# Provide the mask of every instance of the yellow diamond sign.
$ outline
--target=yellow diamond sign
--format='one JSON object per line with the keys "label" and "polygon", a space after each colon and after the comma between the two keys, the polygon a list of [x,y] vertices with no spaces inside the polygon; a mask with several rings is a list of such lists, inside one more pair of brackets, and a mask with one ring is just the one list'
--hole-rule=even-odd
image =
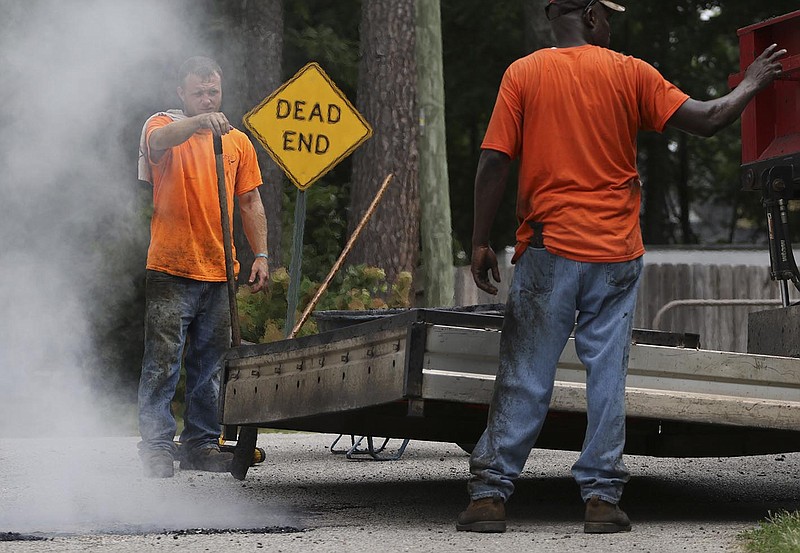
{"label": "yellow diamond sign", "polygon": [[243,117],[244,124],[264,146],[270,155],[299,189],[304,190],[325,174],[372,135],[372,128],[317,63],[312,62],[303,67],[299,72]]}

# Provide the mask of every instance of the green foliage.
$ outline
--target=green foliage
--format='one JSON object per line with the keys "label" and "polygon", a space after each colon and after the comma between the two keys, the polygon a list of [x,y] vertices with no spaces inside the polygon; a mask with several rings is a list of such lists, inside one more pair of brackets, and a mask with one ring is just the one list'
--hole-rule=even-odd
{"label": "green foliage", "polygon": [[358,69],[359,33],[358,27],[360,19],[361,2],[357,0],[342,0],[335,2],[320,0],[296,0],[285,4],[285,23],[284,66],[290,76],[309,61],[317,61],[352,101],[356,89]]}
{"label": "green foliage", "polygon": [[[668,79],[695,99],[706,100],[722,96],[729,91],[728,76],[739,71],[738,29],[774,16],[796,10],[796,0],[777,0],[766,3],[743,0],[681,0],[674,2],[631,2],[625,15],[613,20],[612,48],[650,62]],[[739,168],[741,152],[740,127],[738,122],[711,139],[691,137],[683,141],[676,130],[666,130],[663,141],[645,137],[640,144],[640,165],[644,183],[645,210],[660,210],[656,216],[643,217],[643,230],[650,243],[682,243],[687,237],[682,236],[675,219],[689,216],[676,207],[667,207],[685,195],[691,209],[698,210],[703,202],[714,207],[718,219],[724,210],[728,211],[727,220],[719,220],[716,228],[697,229],[700,243],[736,241],[735,227],[756,226],[756,235],[765,240],[764,225],[766,221],[757,194],[741,191]],[[679,187],[682,161],[687,163],[686,188]],[[752,243],[754,236],[739,233],[738,241]]]}
{"label": "green foliage", "polygon": [[800,550],[800,513],[783,511],[769,516],[767,521],[760,523],[758,528],[744,532],[740,536],[746,551],[757,553],[794,553]]}
{"label": "green foliage", "polygon": [[[336,277],[317,305],[316,310],[359,310],[409,307],[412,290],[412,276],[406,272],[401,273],[394,283],[388,284],[383,269],[361,265],[348,267]],[[252,343],[264,343],[283,339],[285,335],[285,318],[288,307],[287,295],[289,287],[289,274],[282,268],[272,273],[268,290],[264,293],[251,293],[247,287],[240,288],[237,297],[242,338]],[[299,320],[300,315],[320,288],[320,284],[303,276],[300,287],[299,308],[294,320]],[[312,317],[301,329],[298,335],[302,336],[317,333],[317,326]]]}
{"label": "green foliage", "polygon": [[[508,0],[500,0],[489,4],[479,0],[441,0],[445,96],[447,153],[453,237],[457,263],[464,264],[464,259],[458,260],[461,250],[470,256],[473,216],[473,199],[474,181],[481,144],[495,101],[502,75],[509,64],[525,54],[522,2]],[[514,243],[517,224],[514,212],[516,193],[516,174],[512,173],[492,231],[492,241],[499,247]]]}
{"label": "green foliage", "polygon": [[[312,280],[323,280],[344,247],[347,234],[346,207],[347,209],[349,182],[336,185],[330,183],[338,173],[329,175],[306,190],[306,221],[304,230],[302,272]],[[282,250],[284,254],[283,266],[291,267],[292,241],[297,228],[294,220],[295,204],[297,197],[297,190],[293,187],[284,193],[283,216],[284,228]]]}

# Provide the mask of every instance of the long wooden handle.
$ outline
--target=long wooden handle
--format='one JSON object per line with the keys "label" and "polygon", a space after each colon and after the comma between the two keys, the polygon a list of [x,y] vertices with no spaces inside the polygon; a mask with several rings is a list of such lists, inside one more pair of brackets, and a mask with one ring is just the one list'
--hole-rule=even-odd
{"label": "long wooden handle", "polygon": [[355,242],[373,214],[387,189],[389,184],[393,178],[393,174],[389,173],[384,180],[375,197],[351,236],[348,242],[323,283],[318,290],[294,327],[288,338],[294,338],[313,310],[321,297],[327,289],[331,282],[338,272],[352,249]]}

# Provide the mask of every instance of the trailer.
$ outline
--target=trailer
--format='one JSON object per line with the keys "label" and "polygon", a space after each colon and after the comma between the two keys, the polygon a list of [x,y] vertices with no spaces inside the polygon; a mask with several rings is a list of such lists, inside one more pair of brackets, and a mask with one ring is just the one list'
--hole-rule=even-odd
{"label": "trailer", "polygon": [[[788,220],[788,202],[800,197],[800,10],[739,30],[741,66],[743,70],[772,42],[788,50],[781,77],[757,97],[744,111],[742,183],[745,190],[760,190],[769,226],[771,277],[779,282],[783,309],[754,314],[749,321],[749,353],[703,350],[696,335],[635,330],[630,354],[626,392],[627,418],[626,453],[660,456],[730,456],[800,451],[800,359],[788,356],[800,351],[800,306],[789,306],[788,281],[800,289],[800,274],[792,254]],[[454,442],[469,450],[485,428],[497,367],[502,316],[501,308],[454,310],[418,309],[372,317],[351,316],[353,324],[311,336],[268,344],[233,348],[225,361],[220,417],[224,426],[242,428],[234,463],[242,479],[258,427],[379,437]],[[559,359],[551,407],[536,447],[581,450],[586,424],[585,372],[571,338]],[[738,86],[745,72],[730,76],[730,86]]]}
{"label": "trailer", "polygon": [[[228,354],[224,370],[221,419],[224,425],[448,442],[470,449],[484,430],[497,367],[502,314],[413,309],[310,336],[266,344],[237,347]],[[800,362],[797,358],[699,349],[697,335],[634,330],[626,389],[627,417],[626,453],[660,456],[729,456],[800,451]],[[576,354],[572,337],[559,360],[550,411],[536,447],[580,451],[585,429],[585,371]]]}

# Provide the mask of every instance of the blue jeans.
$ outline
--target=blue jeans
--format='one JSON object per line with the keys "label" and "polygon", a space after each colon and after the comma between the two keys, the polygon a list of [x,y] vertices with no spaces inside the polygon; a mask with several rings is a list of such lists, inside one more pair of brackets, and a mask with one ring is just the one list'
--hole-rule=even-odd
{"label": "blue jeans", "polygon": [[138,394],[139,426],[142,440],[139,446],[140,451],[165,450],[175,452],[174,438],[177,426],[170,407],[179,379],[182,360],[186,370],[184,428],[179,440],[190,451],[215,446],[221,431],[218,416],[220,373],[224,356],[230,345],[230,315],[226,283],[198,281],[148,270],[146,280],[145,348]]}
{"label": "blue jeans", "polygon": [[587,428],[581,454],[571,470],[585,501],[595,495],[608,502],[618,503],[630,475],[622,460],[625,437],[625,415],[624,394],[633,318],[643,259],[617,263],[590,263],[573,261],[552,254],[543,249],[528,248],[517,262],[506,308],[500,347],[500,360],[487,427],[470,458],[471,477],[468,486],[471,499],[497,497],[507,500],[514,491],[513,482],[520,474],[545,420],[552,395],[557,362],[574,327],[577,355],[586,368],[587,410]]}

